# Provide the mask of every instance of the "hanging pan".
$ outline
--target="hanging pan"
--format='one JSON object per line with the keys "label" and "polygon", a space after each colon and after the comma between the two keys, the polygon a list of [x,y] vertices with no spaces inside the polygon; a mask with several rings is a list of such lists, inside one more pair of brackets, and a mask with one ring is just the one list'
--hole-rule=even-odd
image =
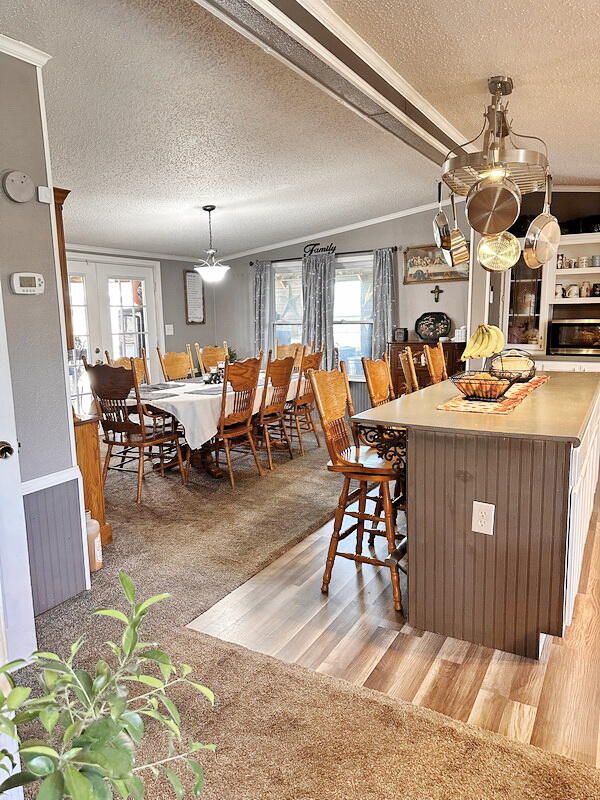
{"label": "hanging pan", "polygon": [[507,231],[501,233],[493,236],[483,236],[478,244],[477,253],[477,257],[479,262],[483,268],[490,272],[503,272],[509,269],[515,265],[519,259],[521,250],[518,239],[512,234]]}
{"label": "hanging pan", "polygon": [[436,245],[444,251],[449,251],[450,247],[450,228],[448,219],[446,214],[442,208],[442,181],[438,182],[438,211],[433,221],[433,232]]}
{"label": "hanging pan", "polygon": [[528,267],[536,269],[551,260],[557,252],[560,239],[560,229],[557,219],[550,212],[550,207],[552,188],[552,177],[547,174],[543,211],[533,220],[528,229],[523,250],[523,258]]}
{"label": "hanging pan", "polygon": [[466,201],[467,217],[471,227],[482,235],[493,235],[501,233],[511,227],[519,216],[521,203],[521,192],[517,184],[500,171],[498,175],[490,175],[480,180],[470,188]]}
{"label": "hanging pan", "polygon": [[[454,193],[451,193],[451,202],[453,218],[453,227],[450,233],[450,247],[449,251],[442,250],[450,266],[455,267],[469,260],[469,247],[463,234],[457,225],[456,216],[455,200]],[[449,254],[449,260],[446,256],[447,251]]]}

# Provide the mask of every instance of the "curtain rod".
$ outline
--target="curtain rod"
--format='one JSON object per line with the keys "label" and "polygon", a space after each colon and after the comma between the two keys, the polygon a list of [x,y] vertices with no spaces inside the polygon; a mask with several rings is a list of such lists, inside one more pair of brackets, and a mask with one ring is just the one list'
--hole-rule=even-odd
{"label": "curtain rod", "polygon": [[[346,252],[334,253],[335,256],[360,255],[365,254],[371,254],[375,251],[372,249],[367,250],[347,251]],[[297,257],[291,257],[289,258],[275,259],[271,261],[272,264],[281,263],[301,260]],[[393,246],[389,248],[393,253],[397,252],[397,246]],[[249,265],[253,266],[255,262],[250,260]]]}

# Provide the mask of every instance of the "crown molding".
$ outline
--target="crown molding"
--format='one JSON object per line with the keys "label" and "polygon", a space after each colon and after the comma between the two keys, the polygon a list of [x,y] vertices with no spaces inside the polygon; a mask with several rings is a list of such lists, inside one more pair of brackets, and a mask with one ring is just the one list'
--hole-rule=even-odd
{"label": "crown molding", "polygon": [[115,256],[134,257],[148,258],[156,260],[163,260],[196,263],[199,261],[199,257],[185,256],[162,253],[103,247],[88,244],[66,243],[65,247],[67,251],[78,252],[82,252],[90,254],[103,254]]}
{"label": "crown molding", "polygon": [[34,65],[37,67],[43,67],[52,56],[32,46],[4,35],[0,33],[0,51],[16,58]]}
{"label": "crown molding", "polygon": [[[438,203],[434,202],[377,217],[328,230],[316,232],[293,239],[270,244],[224,256],[224,260],[232,260],[289,246],[302,243],[323,237],[335,235],[405,217],[439,208]],[[466,198],[462,197],[456,197],[456,203],[464,202]],[[447,199],[442,202],[442,206],[449,206],[451,202]]]}

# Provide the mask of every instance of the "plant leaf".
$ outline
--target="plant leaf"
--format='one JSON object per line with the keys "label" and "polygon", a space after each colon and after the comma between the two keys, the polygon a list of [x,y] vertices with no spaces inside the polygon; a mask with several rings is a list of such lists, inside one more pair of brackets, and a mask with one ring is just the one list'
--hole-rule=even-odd
{"label": "plant leaf", "polygon": [[38,792],[36,800],[61,800],[64,793],[64,779],[61,772],[55,771],[47,776],[42,783]]}
{"label": "plant leaf", "polygon": [[[94,796],[94,800],[112,800],[113,795],[108,783],[102,775],[91,767],[83,766],[80,771],[89,781],[91,783]],[[39,795],[36,800],[40,800]]]}
{"label": "plant leaf", "polygon": [[127,600],[131,603],[135,603],[135,586],[132,580],[129,576],[122,572],[119,575],[119,579],[124,591]]}
{"label": "plant leaf", "polygon": [[181,781],[179,777],[171,770],[167,768],[164,768],[164,772],[166,776],[170,782],[176,794],[177,800],[182,800],[184,793],[184,789]]}
{"label": "plant leaf", "polygon": [[180,715],[177,708],[174,703],[171,699],[164,695],[159,695],[159,699],[163,704],[168,711],[175,723],[179,726],[181,725]]}
{"label": "plant leaf", "polygon": [[191,681],[187,682],[206,697],[212,705],[214,705],[215,699],[214,693],[207,687],[201,684]]}
{"label": "plant leaf", "polygon": [[121,680],[128,680],[137,682],[142,683],[156,689],[164,689],[164,683],[157,678],[153,676],[143,675],[137,676],[123,676]]}
{"label": "plant leaf", "polygon": [[41,723],[47,731],[49,733],[51,733],[59,719],[59,712],[51,706],[46,706],[39,711],[39,719]]}
{"label": "plant leaf", "polygon": [[197,780],[193,789],[194,796],[197,797],[200,793],[204,787],[205,783],[205,779],[203,767],[196,761],[192,759],[188,759],[188,764],[194,773]]}
{"label": "plant leaf", "polygon": [[131,711],[127,711],[122,714],[121,719],[124,722],[126,730],[134,741],[139,742],[143,738],[144,732],[144,724],[142,718],[137,712]]}
{"label": "plant leaf", "polygon": [[129,792],[133,800],[143,800],[144,796],[144,783],[139,777],[134,775],[127,779],[126,780],[126,784]]}
{"label": "plant leaf", "polygon": [[149,607],[155,603],[159,602],[172,596],[168,593],[162,593],[149,598],[141,603],[138,607],[138,613],[142,614],[146,612]]}
{"label": "plant leaf", "polygon": [[22,705],[29,696],[31,692],[30,688],[17,686],[12,688],[6,700],[7,707],[13,710]]}
{"label": "plant leaf", "polygon": [[190,747],[190,751],[195,751],[204,750],[212,752],[216,751],[216,744],[204,744],[196,742],[193,742]]}
{"label": "plant leaf", "polygon": [[40,743],[23,743],[19,749],[21,754],[26,759],[29,753],[32,757],[36,755],[46,756],[52,758],[59,759],[59,754],[55,749],[47,745]]}
{"label": "plant leaf", "polygon": [[28,772],[18,772],[20,773],[13,774],[0,784],[0,794],[2,794],[8,790],[14,788],[39,780],[38,776]]}
{"label": "plant leaf", "polygon": [[54,771],[55,767],[54,761],[47,756],[39,755],[26,760],[27,767],[29,771],[38,776],[45,776]]}
{"label": "plant leaf", "polygon": [[156,649],[150,649],[152,650],[147,650],[140,653],[138,657],[148,660],[167,665],[171,665],[171,660],[169,656],[163,651]]}
{"label": "plant leaf", "polygon": [[72,767],[66,767],[64,771],[64,776],[67,792],[73,800],[93,800],[92,786],[85,776],[76,769]]}
{"label": "plant leaf", "polygon": [[97,609],[94,613],[97,615],[109,616],[119,620],[128,626],[129,620],[126,615],[122,612],[114,609],[103,608]]}

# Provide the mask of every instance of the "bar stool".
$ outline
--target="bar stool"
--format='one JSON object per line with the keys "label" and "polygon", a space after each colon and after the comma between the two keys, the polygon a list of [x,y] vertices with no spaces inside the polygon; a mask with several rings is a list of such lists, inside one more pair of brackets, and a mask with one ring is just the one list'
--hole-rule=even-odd
{"label": "bar stool", "polygon": [[415,367],[414,359],[411,348],[408,345],[400,354],[400,360],[404,378],[406,390],[406,393],[412,393],[420,389]]}
{"label": "bar stool", "polygon": [[438,341],[436,346],[424,345],[423,349],[429,374],[432,384],[436,384],[448,379],[445,357],[442,343]]}
{"label": "bar stool", "polygon": [[[348,379],[344,362],[340,362],[340,371],[308,371],[330,458],[328,470],[344,475],[344,480],[334,520],[334,527],[329,547],[321,590],[327,595],[335,558],[339,556],[358,562],[381,566],[387,566],[390,570],[395,610],[403,613],[399,574],[399,562],[404,552],[396,543],[395,521],[396,513],[390,491],[390,483],[397,479],[399,473],[373,448],[359,444],[356,429],[352,425],[352,438],[349,432],[346,419],[354,414]],[[375,536],[384,536],[387,541],[388,556],[384,561],[374,555],[368,556],[363,555],[363,538],[365,531]],[[338,550],[338,543],[356,531],[356,545],[354,554]],[[384,512],[371,514],[366,511],[366,502],[372,500]],[[345,515],[357,521],[342,531]],[[378,493],[374,496],[369,494],[368,483],[377,485]],[[358,511],[347,511],[348,507],[358,499]],[[351,481],[358,481],[359,488],[350,492]],[[385,532],[380,531],[377,526],[383,522],[385,526]],[[375,524],[374,528],[366,529],[365,522]]]}
{"label": "bar stool", "polygon": [[362,364],[372,408],[395,399],[395,395],[393,387],[391,375],[387,353],[384,353],[381,360],[373,360],[362,357]]}

